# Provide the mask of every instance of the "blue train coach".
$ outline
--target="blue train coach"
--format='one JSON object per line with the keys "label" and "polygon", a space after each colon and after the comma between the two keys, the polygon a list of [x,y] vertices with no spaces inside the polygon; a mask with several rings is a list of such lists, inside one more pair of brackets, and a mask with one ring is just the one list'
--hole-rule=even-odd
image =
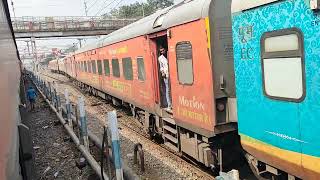
{"label": "blue train coach", "polygon": [[320,0],[232,0],[232,25],[234,48],[236,91],[238,107],[238,123],[241,142],[251,167],[257,174],[265,178],[276,177],[285,177],[289,179],[299,178],[304,179],[320,179],[320,10]]}

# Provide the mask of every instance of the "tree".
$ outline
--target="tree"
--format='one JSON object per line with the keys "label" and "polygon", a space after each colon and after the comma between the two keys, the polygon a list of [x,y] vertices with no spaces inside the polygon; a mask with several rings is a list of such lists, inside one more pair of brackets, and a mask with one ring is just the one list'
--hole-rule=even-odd
{"label": "tree", "polygon": [[55,59],[55,56],[53,54],[50,54],[46,55],[46,56],[42,61],[41,63],[40,61],[40,64],[47,65],[49,62],[50,61]]}
{"label": "tree", "polygon": [[165,8],[170,6],[173,5],[173,1],[167,0],[147,0],[147,5],[148,5],[146,9],[150,12],[148,12],[149,14],[147,15],[149,15],[157,11],[157,10]]}
{"label": "tree", "polygon": [[114,17],[119,18],[140,18],[144,16],[147,16],[152,14],[158,10],[173,5],[173,1],[171,0],[147,0],[147,2],[146,3],[142,3],[136,2],[132,4],[120,6],[120,7],[116,9],[112,9],[110,12],[103,15],[106,18]]}
{"label": "tree", "polygon": [[75,52],[78,48],[76,45],[72,45],[74,46],[71,46],[68,48],[62,51],[62,53],[63,53],[67,54],[71,52]]}

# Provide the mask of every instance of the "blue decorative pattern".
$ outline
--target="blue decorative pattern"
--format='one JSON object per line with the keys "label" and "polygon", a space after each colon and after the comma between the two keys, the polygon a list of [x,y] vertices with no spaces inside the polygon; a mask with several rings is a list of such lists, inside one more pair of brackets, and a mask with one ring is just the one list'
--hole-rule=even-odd
{"label": "blue decorative pattern", "polygon": [[[320,15],[309,8],[309,0],[286,0],[262,6],[239,13],[233,14],[233,35],[236,83],[236,91],[238,107],[239,132],[246,135],[277,147],[283,149],[315,156],[320,158],[320,70]],[[283,29],[292,28],[294,27],[300,29],[303,35],[305,65],[306,89],[306,96],[304,100],[299,103],[277,100],[273,100],[265,96],[263,92],[263,85],[260,48],[260,41],[263,33]]]}

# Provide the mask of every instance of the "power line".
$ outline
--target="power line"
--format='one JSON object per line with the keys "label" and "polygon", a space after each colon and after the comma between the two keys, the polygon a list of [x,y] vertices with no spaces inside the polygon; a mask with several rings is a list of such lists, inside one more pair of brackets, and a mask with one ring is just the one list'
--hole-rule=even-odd
{"label": "power line", "polygon": [[124,1],[125,0],[121,0],[110,10],[112,10],[118,7],[120,3]]}
{"label": "power line", "polygon": [[114,7],[110,9],[110,12],[118,7],[121,2],[123,2],[123,0],[120,0]]}
{"label": "power line", "polygon": [[95,0],[90,6],[88,9],[88,12],[96,3],[100,0]]}
{"label": "power line", "polygon": [[100,12],[104,10],[109,6],[117,0],[114,0],[107,5],[99,10],[94,16],[97,16]]}

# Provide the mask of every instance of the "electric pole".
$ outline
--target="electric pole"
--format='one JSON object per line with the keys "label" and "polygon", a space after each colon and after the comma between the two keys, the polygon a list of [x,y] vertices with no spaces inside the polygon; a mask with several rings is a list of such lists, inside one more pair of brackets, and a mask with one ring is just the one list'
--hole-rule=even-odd
{"label": "electric pole", "polygon": [[15,10],[13,0],[11,0],[11,2],[13,13],[15,19],[16,17]]}
{"label": "electric pole", "polygon": [[82,45],[82,40],[84,40],[80,38],[78,39],[79,43],[79,46],[81,49]]}
{"label": "electric pole", "polygon": [[36,44],[35,37],[31,37],[31,41],[32,53],[34,58],[33,60],[35,65],[34,67],[35,71],[38,71],[38,67],[39,61],[38,63],[38,59],[37,55],[38,56]]}
{"label": "electric pole", "polygon": [[29,41],[24,41],[27,43],[27,47],[29,56],[30,56],[30,52]]}
{"label": "electric pole", "polygon": [[142,3],[142,12],[143,18],[145,16],[144,9],[144,3]]}
{"label": "electric pole", "polygon": [[85,15],[88,16],[88,13],[87,4],[86,0],[84,0],[84,5],[85,11]]}

